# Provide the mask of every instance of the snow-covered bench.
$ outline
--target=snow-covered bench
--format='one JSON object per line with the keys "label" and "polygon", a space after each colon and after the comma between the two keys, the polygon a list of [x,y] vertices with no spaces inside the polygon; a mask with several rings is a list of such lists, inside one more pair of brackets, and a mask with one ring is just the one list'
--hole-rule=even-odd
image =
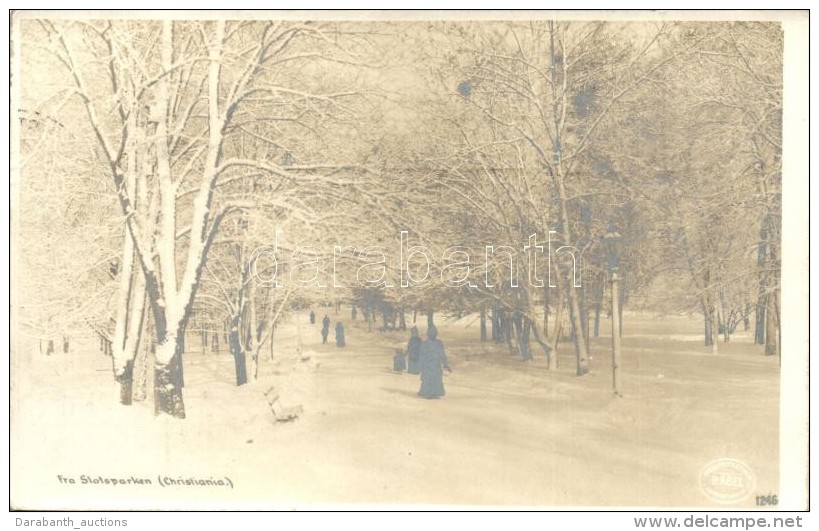
{"label": "snow-covered bench", "polygon": [[303,407],[301,405],[289,407],[284,407],[281,403],[278,391],[274,388],[276,386],[272,386],[265,392],[265,396],[273,414],[276,420],[283,422],[294,420],[299,417],[303,411]]}

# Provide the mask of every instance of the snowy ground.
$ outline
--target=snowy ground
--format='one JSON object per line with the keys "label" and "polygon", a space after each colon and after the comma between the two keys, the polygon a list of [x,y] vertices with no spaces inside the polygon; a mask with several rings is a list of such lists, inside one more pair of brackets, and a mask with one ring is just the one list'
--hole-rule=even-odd
{"label": "snowy ground", "polygon": [[[392,353],[405,344],[406,334],[367,332],[360,320],[348,328],[347,349],[320,344],[319,325],[310,326],[303,315],[277,332],[276,360],[265,364],[257,384],[234,387],[232,357],[191,351],[185,361],[187,420],[154,417],[149,404],[121,407],[115,401],[109,361],[94,348],[48,357],[22,350],[12,364],[12,503],[21,508],[307,508],[339,504],[430,504],[504,506],[753,507],[755,495],[778,492],[779,360],[766,357],[740,333],[715,356],[702,346],[699,320],[627,315],[623,343],[623,398],[614,398],[610,390],[609,336],[594,340],[590,375],[573,377],[571,345],[562,345],[559,369],[547,371],[542,357],[526,364],[509,355],[505,347],[479,343],[475,318],[437,322],[454,372],[446,377],[447,398],[430,401],[417,398],[418,377],[392,372]],[[699,485],[703,467],[719,457],[741,460],[755,473],[756,489],[739,503],[723,506],[705,495]],[[285,405],[303,404],[304,414],[296,422],[276,423],[262,392],[275,383]],[[159,485],[159,478],[230,479],[231,486]],[[80,476],[152,479],[152,485],[81,484]],[[295,345],[300,341],[311,360],[295,361]],[[61,482],[58,475],[76,480],[74,484]]]}

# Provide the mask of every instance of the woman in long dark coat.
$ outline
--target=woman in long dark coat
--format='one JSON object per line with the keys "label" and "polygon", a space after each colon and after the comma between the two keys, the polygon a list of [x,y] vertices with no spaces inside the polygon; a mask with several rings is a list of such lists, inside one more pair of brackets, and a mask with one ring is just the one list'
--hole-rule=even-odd
{"label": "woman in long dark coat", "polygon": [[421,370],[420,367],[420,362],[421,346],[422,342],[417,327],[413,326],[411,330],[411,336],[406,350],[408,361],[407,373],[412,374],[419,374]]}
{"label": "woman in long dark coat", "polygon": [[344,347],[346,346],[344,330],[343,324],[339,321],[336,326],[335,335],[336,333],[336,341],[337,347]]}
{"label": "woman in long dark coat", "polygon": [[440,398],[446,395],[443,383],[443,368],[451,372],[445,353],[443,343],[437,339],[437,330],[435,326],[431,326],[428,330],[428,339],[422,343],[420,356],[421,386],[418,395],[424,398]]}

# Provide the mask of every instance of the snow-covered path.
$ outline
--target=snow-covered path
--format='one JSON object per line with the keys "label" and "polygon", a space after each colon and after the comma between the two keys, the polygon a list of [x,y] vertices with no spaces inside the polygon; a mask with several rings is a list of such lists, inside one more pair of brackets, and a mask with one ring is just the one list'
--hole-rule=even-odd
{"label": "snow-covered path", "polygon": [[[22,360],[17,368],[12,431],[12,498],[20,507],[125,508],[283,508],[338,504],[416,504],[532,506],[719,506],[700,490],[701,470],[713,459],[730,458],[744,461],[756,475],[756,493],[777,492],[779,367],[739,338],[715,357],[685,335],[668,340],[668,325],[630,325],[640,335],[624,339],[623,399],[611,396],[605,336],[596,341],[592,372],[580,379],[572,375],[570,351],[563,347],[560,368],[547,372],[543,359],[524,364],[501,347],[478,343],[476,327],[468,319],[438,323],[454,372],[444,377],[448,395],[440,401],[417,398],[418,377],[391,371],[393,349],[403,347],[407,334],[368,332],[361,321],[347,325],[347,349],[320,344],[319,325],[311,326],[299,318],[276,333],[276,361],[263,365],[259,382],[238,388],[232,385],[232,357],[190,352],[185,362],[187,420],[154,417],[149,406],[118,407],[113,398],[109,361],[98,353]],[[304,405],[304,415],[293,423],[276,423],[262,394],[269,385],[277,385],[284,405]],[[159,485],[163,478],[229,478],[234,487]],[[81,484],[80,476],[153,479],[151,485]],[[296,343],[310,359],[296,362]],[[753,505],[753,494],[735,506]],[[78,480],[68,485],[56,476]]]}

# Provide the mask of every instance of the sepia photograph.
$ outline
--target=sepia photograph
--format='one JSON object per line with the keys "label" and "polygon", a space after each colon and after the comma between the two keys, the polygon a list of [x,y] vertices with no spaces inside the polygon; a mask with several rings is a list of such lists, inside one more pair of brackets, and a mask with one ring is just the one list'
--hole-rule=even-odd
{"label": "sepia photograph", "polygon": [[807,11],[18,11],[10,13],[10,510],[24,511],[412,509],[808,510]]}

